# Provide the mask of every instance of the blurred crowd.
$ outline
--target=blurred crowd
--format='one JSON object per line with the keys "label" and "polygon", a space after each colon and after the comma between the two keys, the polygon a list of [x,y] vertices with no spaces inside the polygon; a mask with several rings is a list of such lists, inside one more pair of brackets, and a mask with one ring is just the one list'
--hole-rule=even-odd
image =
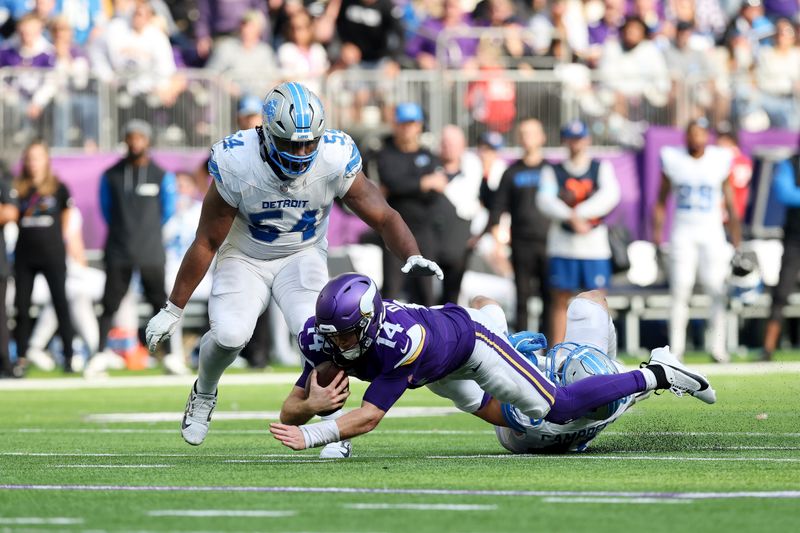
{"label": "blurred crowd", "polygon": [[[483,83],[471,85],[466,99],[470,113],[492,131],[510,131],[516,101],[530,95],[514,95],[514,87],[495,79],[500,73],[550,71],[563,83],[563,93],[574,97],[584,118],[603,117],[612,129],[629,133],[645,121],[683,125],[703,114],[716,126],[726,122],[735,129],[800,128],[797,97],[800,80],[800,54],[796,33],[800,8],[794,0],[304,0],[0,0],[0,67],[33,67],[50,71],[19,74],[4,90],[3,103],[10,109],[23,109],[17,120],[22,127],[41,128],[44,109],[54,106],[49,126],[58,132],[54,145],[92,147],[98,139],[97,102],[87,96],[97,92],[97,82],[110,86],[123,124],[146,109],[158,109],[158,118],[172,144],[205,142],[213,112],[191,117],[196,123],[186,131],[175,128],[176,117],[209,98],[207,88],[182,73],[188,68],[203,68],[208,74],[224,76],[225,91],[234,101],[246,94],[261,96],[276,82],[285,79],[300,81],[319,93],[327,74],[340,70],[378,72],[388,81],[404,70],[454,69],[484,75]],[[85,124],[76,141],[75,123]],[[624,133],[613,140],[625,143]]]}

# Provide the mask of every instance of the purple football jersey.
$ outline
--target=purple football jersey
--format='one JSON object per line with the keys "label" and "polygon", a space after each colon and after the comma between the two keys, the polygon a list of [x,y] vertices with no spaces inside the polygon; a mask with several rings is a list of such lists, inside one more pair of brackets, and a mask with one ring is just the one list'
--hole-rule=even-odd
{"label": "purple football jersey", "polygon": [[[464,308],[451,304],[430,308],[388,300],[383,300],[386,311],[386,317],[376,340],[364,355],[357,360],[352,368],[348,369],[348,374],[371,383],[364,395],[364,400],[387,412],[407,388],[416,388],[442,378],[463,365],[472,354],[475,343],[475,328],[472,319]],[[333,358],[323,352],[323,339],[315,330],[315,319],[310,317],[298,337],[299,346],[306,360],[303,372],[295,384],[303,388],[314,366]]]}

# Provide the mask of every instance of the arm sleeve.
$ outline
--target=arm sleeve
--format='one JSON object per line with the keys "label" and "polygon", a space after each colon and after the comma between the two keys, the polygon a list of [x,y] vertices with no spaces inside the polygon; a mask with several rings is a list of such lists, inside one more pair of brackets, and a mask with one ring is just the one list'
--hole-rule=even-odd
{"label": "arm sleeve", "polygon": [[800,207],[800,187],[797,186],[793,170],[789,161],[782,161],[776,169],[773,184],[773,190],[779,202],[789,207]]}
{"label": "arm sleeve", "polygon": [[408,387],[408,372],[403,369],[403,372],[393,372],[388,375],[382,375],[375,379],[369,386],[365,392],[363,399],[379,408],[385,412],[389,410],[403,394]]}
{"label": "arm sleeve", "polygon": [[197,0],[198,18],[195,24],[195,37],[199,39],[200,38],[209,37],[211,33],[210,29],[211,9],[211,0]]}
{"label": "arm sleeve", "polygon": [[510,207],[510,198],[512,190],[514,176],[510,167],[503,174],[499,185],[494,196],[492,208],[490,212],[487,227],[490,228],[498,224],[501,216],[504,212],[508,212]]}
{"label": "arm sleeve", "polygon": [[572,212],[571,208],[558,197],[558,184],[553,169],[549,166],[545,166],[542,170],[541,180],[536,198],[536,204],[538,209],[546,216],[552,219],[561,221],[570,219]]}
{"label": "arm sleeve", "polygon": [[585,219],[590,219],[602,217],[608,214],[618,205],[620,198],[620,189],[612,165],[606,161],[600,163],[598,182],[598,190],[590,197],[585,201],[576,206],[575,211],[578,216]]}
{"label": "arm sleeve", "polygon": [[105,174],[101,177],[100,188],[100,205],[102,214],[106,224],[111,224],[111,192],[106,175]]}
{"label": "arm sleeve", "polygon": [[178,195],[176,175],[172,172],[166,172],[162,179],[160,190],[161,218],[161,224],[163,225],[172,217],[176,210]]}

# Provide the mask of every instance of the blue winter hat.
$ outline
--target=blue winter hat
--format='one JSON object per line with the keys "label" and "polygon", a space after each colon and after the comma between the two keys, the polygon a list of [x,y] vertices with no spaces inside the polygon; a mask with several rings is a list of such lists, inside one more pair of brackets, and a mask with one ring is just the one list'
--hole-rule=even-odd
{"label": "blue winter hat", "polygon": [[561,130],[561,138],[565,140],[583,138],[589,135],[589,129],[585,122],[578,120],[573,120],[564,125]]}
{"label": "blue winter hat", "polygon": [[421,107],[417,104],[412,102],[405,102],[397,105],[395,111],[395,121],[398,123],[419,122],[423,122],[423,115]]}

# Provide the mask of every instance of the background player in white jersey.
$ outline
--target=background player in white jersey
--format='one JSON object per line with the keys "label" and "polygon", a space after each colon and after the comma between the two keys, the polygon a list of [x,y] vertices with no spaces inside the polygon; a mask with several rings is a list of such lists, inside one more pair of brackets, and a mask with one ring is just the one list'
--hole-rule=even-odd
{"label": "background player in white jersey", "polygon": [[[183,258],[172,292],[164,308],[147,324],[146,337],[151,350],[173,333],[189,298],[218,254],[208,306],[210,329],[201,340],[198,378],[190,393],[182,423],[182,437],[191,445],[203,443],[216,402],[219,378],[250,339],[257,319],[273,297],[294,333],[299,333],[306,319],[314,313],[316,297],[328,279],[326,236],[331,205],[336,196],[380,234],[392,252],[407,260],[401,271],[418,275],[443,275],[437,264],[422,257],[414,237],[398,213],[389,207],[379,189],[363,175],[361,156],[353,140],[344,132],[325,129],[324,111],[319,98],[299,83],[283,83],[269,92],[263,103],[263,126],[234,133],[212,147],[208,167],[214,181],[206,194],[195,240]],[[349,456],[348,443],[322,451],[323,456]]]}
{"label": "background player in white jersey", "polygon": [[[625,372],[625,368],[616,359],[617,344],[614,326],[610,318],[605,298],[599,290],[580,293],[570,304],[567,311],[566,333],[564,342],[553,347],[545,357],[537,357],[537,365],[553,382],[565,386],[592,375],[607,375]],[[509,427],[495,426],[497,437],[502,446],[514,453],[559,453],[584,451],[592,440],[604,429],[624,414],[633,404],[647,394],[627,396],[594,410],[579,418],[564,424],[559,424],[541,419],[520,424],[521,413],[508,404],[503,404],[503,411]],[[512,343],[518,335],[524,335],[529,332],[522,332],[511,337]],[[524,350],[529,358],[534,355]]]}
{"label": "background player in white jersey", "polygon": [[708,124],[704,119],[689,123],[686,132],[686,148],[666,147],[661,151],[662,182],[653,217],[653,239],[657,246],[662,242],[667,198],[671,190],[674,194],[676,203],[670,241],[670,286],[672,299],[670,323],[670,344],[675,355],[682,359],[685,350],[689,303],[699,266],[700,279],[706,291],[712,298],[710,327],[712,356],[719,362],[728,360],[725,331],[726,283],[732,252],[726,238],[723,222],[723,204],[728,214],[728,223],[733,246],[738,247],[741,240],[741,231],[733,200],[733,193],[728,179],[732,162],[732,152],[723,148],[708,145],[709,137]]}

